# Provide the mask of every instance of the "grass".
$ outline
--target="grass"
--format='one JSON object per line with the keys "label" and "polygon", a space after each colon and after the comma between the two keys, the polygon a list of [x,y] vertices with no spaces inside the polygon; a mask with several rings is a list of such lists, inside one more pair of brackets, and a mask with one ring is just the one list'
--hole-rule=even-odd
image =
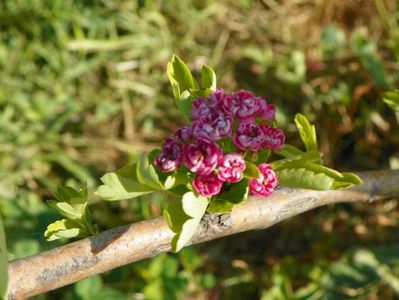
{"label": "grass", "polygon": [[[276,0],[206,1],[69,1],[57,2],[51,1],[6,0],[0,3],[0,211],[4,217],[11,257],[22,257],[56,246],[43,240],[45,226],[58,217],[44,204],[58,186],[86,181],[93,190],[103,173],[124,164],[140,152],[159,145],[162,139],[181,123],[166,78],[166,63],[173,53],[179,54],[197,73],[203,62],[213,66],[219,75],[218,86],[228,90],[249,89],[275,103],[279,111],[279,122],[285,129],[290,140],[294,139],[293,114],[303,112],[316,124],[326,163],[339,169],[361,170],[389,168],[398,156],[399,132],[397,117],[381,100],[382,91],[398,87],[399,77],[399,12],[397,3],[392,0],[339,1]],[[390,247],[398,242],[395,232],[398,220],[396,200],[367,207],[345,205],[311,212],[264,232],[243,235],[188,249],[178,256],[165,256],[122,268],[93,281],[107,293],[127,298],[143,293],[148,299],[182,297],[186,288],[194,297],[255,298],[277,289],[283,294],[268,293],[278,300],[324,277],[332,261],[349,256],[346,250],[355,245]],[[99,203],[92,205],[95,221],[104,229],[160,214],[165,199],[157,195],[140,201],[116,203]],[[38,299],[85,299],[92,297],[81,290],[86,286],[82,283],[44,296]],[[393,297],[393,290],[385,287],[390,284],[375,278],[367,297]],[[169,264],[171,272],[161,269],[162,264]]]}

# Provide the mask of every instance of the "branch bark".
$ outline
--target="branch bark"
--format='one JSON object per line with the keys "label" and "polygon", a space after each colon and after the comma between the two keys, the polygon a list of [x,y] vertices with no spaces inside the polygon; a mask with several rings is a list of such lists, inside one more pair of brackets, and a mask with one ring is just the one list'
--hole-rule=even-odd
{"label": "branch bark", "polygon": [[[168,227],[163,217],[153,219],[119,227],[105,231],[95,236],[74,242],[58,248],[29,257],[12,261],[9,266],[9,286],[8,299],[25,299],[72,283],[90,276],[104,272],[133,262],[152,257],[164,252],[170,251],[170,244],[174,234]],[[370,202],[375,200],[399,197],[399,171],[380,171],[359,173],[364,182],[361,186],[345,190],[325,191],[319,191],[283,188],[279,189],[266,199],[251,197],[244,203],[237,205],[231,213],[206,215],[201,222],[200,228],[192,240],[191,245],[250,230],[267,228],[279,222],[306,211],[325,205],[343,202]]]}

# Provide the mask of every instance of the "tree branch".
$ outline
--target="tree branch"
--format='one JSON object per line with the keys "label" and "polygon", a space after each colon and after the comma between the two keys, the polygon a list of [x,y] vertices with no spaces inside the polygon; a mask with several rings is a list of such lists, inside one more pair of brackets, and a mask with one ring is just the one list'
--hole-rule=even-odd
{"label": "tree branch", "polygon": [[[9,286],[8,299],[23,299],[49,291],[72,283],[87,277],[107,271],[133,262],[152,257],[164,252],[170,251],[170,244],[174,234],[168,227],[163,217],[153,219],[119,227],[105,231],[95,236],[74,242],[58,248],[29,257],[12,261],[9,266]],[[205,215],[198,231],[190,243],[195,244],[250,230],[267,228],[279,222],[314,208],[333,203],[362,201],[367,203],[375,200],[399,197],[399,171],[380,171],[378,172],[368,172],[359,174],[365,183],[361,186],[345,190],[325,191],[318,191],[282,188],[276,191],[266,199],[251,197],[244,203],[237,205],[231,213]]]}

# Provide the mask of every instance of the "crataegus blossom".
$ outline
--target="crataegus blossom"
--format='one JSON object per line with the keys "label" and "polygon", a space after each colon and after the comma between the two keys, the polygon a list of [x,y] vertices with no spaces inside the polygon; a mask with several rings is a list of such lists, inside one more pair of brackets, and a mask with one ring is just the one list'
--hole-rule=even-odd
{"label": "crataegus blossom", "polygon": [[191,127],[187,126],[183,126],[181,127],[180,127],[175,131],[173,135],[173,139],[177,141],[178,143],[185,144],[189,142],[192,138],[192,131]]}
{"label": "crataegus blossom", "polygon": [[258,97],[256,97],[250,92],[241,90],[230,95],[223,97],[221,104],[223,109],[226,113],[230,114],[239,118],[246,118],[254,116],[259,109],[259,102]]}
{"label": "crataegus blossom", "polygon": [[216,167],[218,162],[222,156],[222,150],[217,144],[210,140],[203,138],[198,138],[195,144],[190,144],[186,145],[183,149],[183,159],[184,163],[189,170],[198,174],[202,175],[206,175],[211,173]]}
{"label": "crataegus blossom", "polygon": [[196,99],[192,102],[192,117],[191,115],[192,120],[198,120],[208,115],[212,112],[212,108],[209,104],[206,98],[201,97]]}
{"label": "crataegus blossom", "polygon": [[264,146],[270,149],[275,151],[279,150],[284,146],[285,140],[285,136],[282,130],[276,128],[271,126],[265,125],[261,125],[260,127],[265,135]]}
{"label": "crataegus blossom", "polygon": [[218,165],[218,173],[217,175],[220,180],[230,182],[240,182],[243,177],[243,172],[246,168],[246,164],[243,156],[237,153],[229,153],[224,156],[220,161]]}
{"label": "crataegus blossom", "polygon": [[276,112],[275,108],[273,104],[269,104],[264,100],[262,101],[260,101],[260,108],[258,112],[258,113],[261,117],[263,121],[272,121],[274,120],[276,116]]}
{"label": "crataegus blossom", "polygon": [[210,174],[206,175],[197,175],[194,180],[193,179],[192,185],[197,192],[201,195],[207,197],[208,197],[219,194],[223,183],[214,172]]}
{"label": "crataegus blossom", "polygon": [[180,166],[182,159],[182,149],[179,143],[172,139],[167,139],[163,145],[162,148],[162,152],[155,158],[154,163],[155,165],[161,169],[164,173],[175,171]]}
{"label": "crataegus blossom", "polygon": [[192,130],[194,137],[198,138],[200,137],[207,138],[211,140],[216,141],[227,136],[231,136],[233,119],[220,112],[218,113],[211,113],[207,116],[199,120],[194,122],[192,126]]}
{"label": "crataegus blossom", "polygon": [[248,122],[240,122],[236,130],[236,134],[234,135],[233,140],[234,144],[241,150],[246,150],[248,149],[254,151],[259,151],[263,146],[265,139],[264,133],[258,125],[254,122],[246,121]]}
{"label": "crataegus blossom", "polygon": [[249,183],[249,189],[252,194],[260,196],[269,196],[273,192],[275,188],[278,184],[278,180],[276,174],[269,164],[265,163],[263,163],[258,165],[258,169],[261,174],[261,178],[257,179],[251,179]]}
{"label": "crataegus blossom", "polygon": [[223,89],[219,89],[209,95],[208,98],[208,102],[210,107],[217,107],[219,108],[222,102],[223,98],[227,95],[224,91]]}

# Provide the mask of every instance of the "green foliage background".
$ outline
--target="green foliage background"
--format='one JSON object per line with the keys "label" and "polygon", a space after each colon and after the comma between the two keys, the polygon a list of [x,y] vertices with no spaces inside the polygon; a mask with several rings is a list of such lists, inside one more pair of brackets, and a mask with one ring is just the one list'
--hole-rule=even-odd
{"label": "green foliage background", "polygon": [[[197,1],[180,0],[162,1],[93,0],[89,1],[5,0],[0,2],[0,212],[3,216],[10,259],[23,257],[57,246],[60,242],[46,243],[43,234],[47,225],[60,217],[44,204],[60,186],[66,183],[76,186],[86,180],[91,192],[98,186],[101,175],[134,160],[138,153],[159,145],[182,121],[173,102],[173,95],[166,78],[166,64],[174,52],[183,58],[198,75],[204,63],[214,67],[219,77],[218,86],[230,91],[241,88],[252,90],[277,106],[279,123],[286,131],[288,140],[300,145],[293,121],[295,113],[302,112],[315,124],[326,164],[343,171],[399,168],[399,117],[381,101],[383,92],[399,87],[399,7],[395,0],[331,1],[217,0]],[[398,198],[391,201],[364,206],[344,204],[315,210],[263,231],[243,234],[188,248],[177,255],[169,254],[121,268],[41,296],[36,299],[186,299],[190,296],[199,299],[344,299],[348,298],[393,299],[399,293],[398,282],[399,269]],[[101,230],[159,215],[167,200],[164,195],[157,193],[130,201],[107,203],[94,197],[90,199],[93,220]]]}

